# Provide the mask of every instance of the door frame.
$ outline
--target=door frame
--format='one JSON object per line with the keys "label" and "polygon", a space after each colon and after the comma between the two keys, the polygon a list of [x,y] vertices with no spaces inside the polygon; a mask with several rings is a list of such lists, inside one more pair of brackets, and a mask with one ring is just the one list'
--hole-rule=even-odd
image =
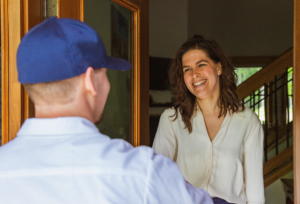
{"label": "door frame", "polygon": [[139,6],[129,1],[119,0],[111,0],[118,4],[131,11],[132,13],[133,34],[131,42],[133,42],[132,47],[133,47],[132,54],[132,61],[133,66],[131,72],[131,77],[132,81],[131,86],[131,133],[132,137],[131,144],[136,147],[136,146],[140,146],[140,90],[140,32],[140,10]]}
{"label": "door frame", "polygon": [[294,100],[293,98],[294,108],[294,112],[293,135],[294,155],[293,159],[294,169],[294,203],[296,204],[300,204],[300,0],[294,0],[294,54],[293,77],[293,92]]}

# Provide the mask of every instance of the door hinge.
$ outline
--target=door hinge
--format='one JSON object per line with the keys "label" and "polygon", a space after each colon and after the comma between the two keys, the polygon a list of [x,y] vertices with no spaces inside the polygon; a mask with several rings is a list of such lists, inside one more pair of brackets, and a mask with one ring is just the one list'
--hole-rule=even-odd
{"label": "door hinge", "polygon": [[43,0],[43,14],[44,20],[46,20],[52,16],[58,16],[58,0]]}

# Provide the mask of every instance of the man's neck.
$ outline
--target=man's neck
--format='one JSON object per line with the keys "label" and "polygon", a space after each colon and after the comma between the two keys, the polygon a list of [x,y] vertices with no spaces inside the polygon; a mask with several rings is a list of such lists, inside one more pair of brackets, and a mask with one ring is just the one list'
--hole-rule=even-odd
{"label": "man's neck", "polygon": [[85,106],[79,106],[73,103],[69,103],[67,104],[56,104],[48,105],[50,104],[35,105],[35,117],[38,118],[48,118],[67,117],[82,117],[87,119],[94,123],[93,114],[92,116],[91,110],[90,110]]}

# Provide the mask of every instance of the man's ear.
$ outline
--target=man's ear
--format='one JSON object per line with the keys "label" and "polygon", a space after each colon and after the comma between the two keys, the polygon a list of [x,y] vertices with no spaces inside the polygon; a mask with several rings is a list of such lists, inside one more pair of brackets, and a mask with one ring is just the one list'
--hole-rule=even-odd
{"label": "man's ear", "polygon": [[92,94],[93,96],[97,95],[97,92],[95,88],[95,76],[94,69],[92,67],[88,67],[85,73],[85,79],[84,77],[85,86],[86,90]]}

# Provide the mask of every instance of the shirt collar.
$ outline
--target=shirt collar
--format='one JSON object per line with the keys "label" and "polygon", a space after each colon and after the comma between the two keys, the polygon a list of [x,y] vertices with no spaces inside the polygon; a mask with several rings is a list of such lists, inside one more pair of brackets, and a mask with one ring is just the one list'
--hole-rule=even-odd
{"label": "shirt collar", "polygon": [[88,134],[99,133],[99,131],[97,127],[90,121],[84,118],[80,117],[60,117],[56,118],[42,118],[44,119],[38,118],[39,119],[35,118],[26,119],[22,126],[17,134],[18,136],[25,135],[29,135],[33,136],[38,135],[69,135],[84,134]]}
{"label": "shirt collar", "polygon": [[[244,115],[244,111],[239,111],[241,112],[235,112],[234,114],[240,117],[246,118],[245,113]],[[195,102],[195,107],[196,111],[200,111],[201,112],[200,108],[197,102]]]}
{"label": "shirt collar", "polygon": [[233,113],[236,114],[236,115],[241,117],[246,118],[245,113],[244,115],[244,111],[239,111],[241,112],[237,112]]}

